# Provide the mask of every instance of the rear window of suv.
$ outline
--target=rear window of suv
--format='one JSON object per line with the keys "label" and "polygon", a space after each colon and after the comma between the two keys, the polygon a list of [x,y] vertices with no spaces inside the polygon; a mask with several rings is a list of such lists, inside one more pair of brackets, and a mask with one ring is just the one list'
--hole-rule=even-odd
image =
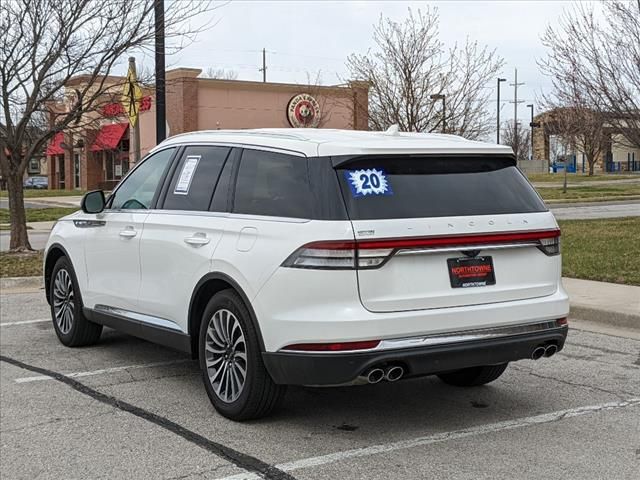
{"label": "rear window of suv", "polygon": [[349,216],[352,220],[482,215],[542,212],[547,210],[543,202],[521,172],[515,167],[512,159],[500,157],[474,157],[470,158],[422,156],[413,156],[397,157],[362,157],[341,162],[336,169]]}

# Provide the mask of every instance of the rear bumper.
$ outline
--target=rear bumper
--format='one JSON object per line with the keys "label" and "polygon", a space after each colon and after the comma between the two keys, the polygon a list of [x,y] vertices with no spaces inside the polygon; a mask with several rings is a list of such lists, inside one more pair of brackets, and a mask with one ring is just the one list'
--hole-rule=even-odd
{"label": "rear bumper", "polygon": [[555,344],[560,351],[564,345],[568,329],[566,325],[562,327],[537,332],[494,338],[391,350],[371,351],[360,353],[327,353],[318,354],[279,352],[264,352],[263,357],[267,369],[275,382],[279,384],[324,386],[347,384],[352,382],[365,371],[372,367],[388,364],[401,364],[405,369],[405,377],[414,377],[456,370],[469,367],[504,363],[529,358],[536,347],[547,344]]}

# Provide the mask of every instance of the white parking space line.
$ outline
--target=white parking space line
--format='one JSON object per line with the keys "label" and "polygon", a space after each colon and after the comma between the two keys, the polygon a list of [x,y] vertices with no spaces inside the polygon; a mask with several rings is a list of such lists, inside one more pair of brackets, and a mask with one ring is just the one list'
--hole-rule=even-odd
{"label": "white parking space line", "polygon": [[[329,464],[352,458],[364,457],[443,442],[496,432],[549,423],[583,415],[593,414],[598,412],[636,406],[640,406],[640,397],[629,399],[625,401],[607,403],[598,405],[580,407],[552,412],[539,415],[510,420],[448,432],[385,444],[382,444],[302,459],[277,465],[278,469],[286,472]],[[217,480],[252,480],[262,478],[252,473],[244,473],[220,478]]]}
{"label": "white parking space line", "polygon": [[38,323],[51,322],[51,318],[47,318],[45,319],[39,319],[22,321],[14,322],[6,322],[0,323],[0,327],[14,326],[21,325],[33,324]]}
{"label": "white parking space line", "polygon": [[[96,370],[70,373],[64,374],[66,377],[75,378],[93,376],[137,369],[141,369],[166,366],[184,363],[192,361],[191,359],[183,359],[179,360],[159,362],[145,364],[122,366]],[[41,381],[56,380],[52,377],[48,376],[31,376],[29,377],[23,377],[13,380],[17,383],[24,383]]]}

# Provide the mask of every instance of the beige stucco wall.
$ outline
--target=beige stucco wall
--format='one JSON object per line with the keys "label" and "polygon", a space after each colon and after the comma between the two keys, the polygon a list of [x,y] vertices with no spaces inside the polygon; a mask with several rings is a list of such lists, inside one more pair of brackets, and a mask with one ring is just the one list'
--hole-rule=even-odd
{"label": "beige stucco wall", "polygon": [[257,85],[253,82],[232,82],[200,80],[198,91],[197,122],[198,129],[233,129],[256,128],[285,128],[290,127],[286,117],[286,107],[291,98],[300,93],[309,93],[315,97],[321,107],[321,128],[351,129],[353,123],[352,100],[348,96],[314,91],[308,87],[295,85],[286,86],[276,85],[272,87]]}
{"label": "beige stucco wall", "polygon": [[612,137],[612,144],[611,149],[614,162],[628,162],[628,154],[635,155],[635,160],[636,162],[640,161],[640,148],[633,148],[627,145],[622,136],[613,134]]}

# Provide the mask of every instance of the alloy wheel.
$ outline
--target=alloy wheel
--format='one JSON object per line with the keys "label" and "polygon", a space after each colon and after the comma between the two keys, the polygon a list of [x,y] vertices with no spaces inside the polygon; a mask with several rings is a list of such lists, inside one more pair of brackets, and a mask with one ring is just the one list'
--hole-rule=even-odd
{"label": "alloy wheel", "polygon": [[226,309],[221,309],[216,311],[209,321],[205,343],[205,363],[209,380],[217,397],[224,402],[231,403],[238,399],[243,390],[246,381],[247,369],[247,347],[242,327],[236,316],[230,311]]}
{"label": "alloy wheel", "polygon": [[55,321],[61,334],[67,334],[71,330],[74,319],[74,297],[73,284],[69,273],[65,268],[58,270],[55,278],[53,292],[53,308],[55,317]]}

